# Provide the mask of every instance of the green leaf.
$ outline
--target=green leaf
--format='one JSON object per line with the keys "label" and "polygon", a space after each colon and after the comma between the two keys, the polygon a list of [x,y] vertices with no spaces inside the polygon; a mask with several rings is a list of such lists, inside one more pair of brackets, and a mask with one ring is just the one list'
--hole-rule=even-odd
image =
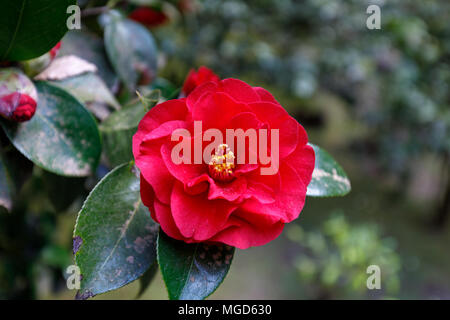
{"label": "green leaf", "polygon": [[2,155],[0,155],[0,205],[6,209],[10,212],[12,210],[13,194],[15,190],[11,175],[8,171],[7,167]]}
{"label": "green leaf", "polygon": [[211,245],[202,243],[196,244],[189,244],[170,238],[161,230],[158,239],[158,262],[171,300],[199,300],[204,299],[213,293],[223,281],[230,268],[235,248],[224,245]]}
{"label": "green leaf", "polygon": [[135,91],[137,85],[144,80],[149,81],[156,78],[157,60],[157,50],[155,42],[150,32],[143,26],[133,21],[123,18],[113,17],[105,28],[105,45],[108,56],[115,70],[120,78],[130,91]]}
{"label": "green leaf", "polygon": [[147,95],[143,95],[138,91],[136,91],[136,95],[137,94],[140,101],[148,112],[151,108],[152,108],[157,104],[158,104],[161,98],[161,91],[158,89],[150,91]]}
{"label": "green leaf", "polygon": [[76,0],[60,0],[56,1],[52,0],[16,0],[12,1],[2,1],[2,8],[0,11],[0,61],[13,61],[28,60],[42,55],[51,50],[64,35],[67,31],[66,23],[69,16],[66,12],[68,7],[76,4]]}
{"label": "green leaf", "polygon": [[59,81],[55,81],[51,83],[68,91],[82,102],[86,104],[96,102],[101,103],[105,103],[118,110],[120,106],[114,96],[106,85],[100,77],[93,73],[86,73],[73,77],[72,77]]}
{"label": "green leaf", "polygon": [[155,90],[157,89],[161,90],[161,95],[167,99],[168,100],[177,98],[180,90],[174,85],[169,81],[163,78],[158,78],[154,79],[156,80],[151,84],[151,89]]}
{"label": "green leaf", "polygon": [[100,130],[102,134],[104,149],[110,165],[115,166],[131,160],[133,159],[132,148],[132,136],[136,133],[139,123],[146,113],[144,106],[139,102],[112,113],[100,126]]}
{"label": "green leaf", "polygon": [[75,30],[70,32],[63,38],[60,52],[59,53],[60,56],[70,55],[74,55],[94,64],[97,67],[99,76],[107,85],[110,88],[116,83],[118,79],[108,61],[106,55],[103,39],[95,35],[84,30]]}
{"label": "green leaf", "polygon": [[310,144],[313,148],[315,152],[316,158],[315,168],[313,172],[312,179],[307,189],[307,195],[317,197],[328,197],[343,196],[349,193],[351,189],[351,184],[349,179],[344,171],[338,163],[332,158],[330,154],[316,145]]}
{"label": "green leaf", "polygon": [[5,120],[0,122],[10,140],[21,153],[37,165],[53,173],[66,176],[87,176],[94,172],[99,160],[101,152],[101,142],[99,132],[95,120],[92,116],[79,101],[64,90],[51,85],[45,82],[37,82],[36,86],[39,97],[39,101],[35,115],[30,121],[19,124],[12,123]]}
{"label": "green leaf", "polygon": [[131,163],[127,163],[116,168],[103,178],[92,191],[79,213],[74,233],[74,250],[76,263],[80,268],[82,276],[81,286],[78,297],[83,299],[121,287],[139,278],[156,260],[156,241],[159,227],[151,220],[148,209],[142,205],[140,197],[140,183],[138,169]]}

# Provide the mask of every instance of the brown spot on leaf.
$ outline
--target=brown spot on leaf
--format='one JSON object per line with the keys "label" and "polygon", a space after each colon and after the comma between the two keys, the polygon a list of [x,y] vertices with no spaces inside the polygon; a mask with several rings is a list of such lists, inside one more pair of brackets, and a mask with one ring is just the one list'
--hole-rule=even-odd
{"label": "brown spot on leaf", "polygon": [[73,254],[75,255],[77,253],[81,246],[83,241],[82,242],[82,238],[79,236],[77,236],[73,238]]}
{"label": "brown spot on leaf", "polygon": [[75,297],[76,300],[85,300],[94,296],[94,295],[91,291],[87,290],[85,290],[82,294],[79,290],[77,293]]}

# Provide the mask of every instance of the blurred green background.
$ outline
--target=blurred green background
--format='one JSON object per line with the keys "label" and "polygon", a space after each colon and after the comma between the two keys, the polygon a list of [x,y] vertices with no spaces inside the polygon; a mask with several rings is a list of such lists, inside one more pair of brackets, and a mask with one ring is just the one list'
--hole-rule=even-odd
{"label": "blurred green background", "polygon": [[[306,129],[311,141],[328,149],[347,172],[352,182],[352,192],[344,198],[324,199],[308,198],[299,219],[286,227],[281,237],[266,246],[237,251],[229,276],[212,299],[417,299],[450,299],[450,95],[450,3],[446,0],[371,0],[323,0],[173,1],[147,1],[170,17],[166,23],[151,30],[160,48],[159,67],[161,76],[180,88],[190,68],[206,65],[223,78],[234,77],[269,90],[278,100]],[[71,263],[71,236],[77,213],[84,198],[70,199],[71,190],[95,183],[90,181],[62,180],[58,192],[49,189],[46,182],[61,179],[36,168],[21,192],[21,199],[31,205],[23,205],[22,214],[10,215],[0,214],[0,298],[72,299],[76,293],[65,288],[64,268]],[[121,289],[94,299],[134,299],[139,291],[139,280]],[[381,6],[381,31],[366,28],[367,8],[371,3]],[[167,299],[164,285],[159,274],[140,299]],[[368,290],[366,267],[373,264],[380,266],[382,290]],[[68,210],[42,201],[56,194],[63,203],[74,201]],[[82,6],[101,6],[105,1],[79,1]]]}

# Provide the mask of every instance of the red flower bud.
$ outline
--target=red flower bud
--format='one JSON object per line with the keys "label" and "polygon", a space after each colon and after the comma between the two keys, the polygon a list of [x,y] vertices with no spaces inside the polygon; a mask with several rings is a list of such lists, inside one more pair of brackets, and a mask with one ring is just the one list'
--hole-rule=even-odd
{"label": "red flower bud", "polygon": [[61,42],[59,42],[50,50],[50,54],[52,61],[55,58],[59,51],[61,47]]}
{"label": "red flower bud", "polygon": [[213,82],[219,82],[220,78],[211,70],[203,66],[199,68],[197,72],[193,69],[190,71],[185,81],[182,89],[182,93],[186,96],[190,93],[197,87],[204,83],[212,81]]}
{"label": "red flower bud", "polygon": [[22,94],[18,92],[15,92],[8,95],[4,96],[0,98],[0,114],[9,120],[16,122],[24,122],[30,120],[34,116],[36,109],[37,104],[35,100],[31,97],[25,94]]}
{"label": "red flower bud", "polygon": [[143,7],[139,7],[132,12],[129,16],[129,18],[146,26],[150,28],[159,26],[165,23],[169,20],[168,16],[163,12],[151,8]]}
{"label": "red flower bud", "polygon": [[0,115],[9,120],[16,122],[22,122],[30,120],[35,113],[38,99],[38,94],[34,85],[31,80],[18,69],[12,68],[0,69]]}

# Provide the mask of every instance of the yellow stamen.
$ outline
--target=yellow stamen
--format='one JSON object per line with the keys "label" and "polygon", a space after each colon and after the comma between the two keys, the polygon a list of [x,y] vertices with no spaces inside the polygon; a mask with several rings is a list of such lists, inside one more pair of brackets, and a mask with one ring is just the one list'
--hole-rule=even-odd
{"label": "yellow stamen", "polygon": [[233,170],[235,167],[234,161],[235,157],[233,153],[230,149],[227,144],[220,144],[216,150],[215,155],[213,155],[209,164],[209,172],[212,178],[217,181],[224,182],[229,182],[235,178]]}

